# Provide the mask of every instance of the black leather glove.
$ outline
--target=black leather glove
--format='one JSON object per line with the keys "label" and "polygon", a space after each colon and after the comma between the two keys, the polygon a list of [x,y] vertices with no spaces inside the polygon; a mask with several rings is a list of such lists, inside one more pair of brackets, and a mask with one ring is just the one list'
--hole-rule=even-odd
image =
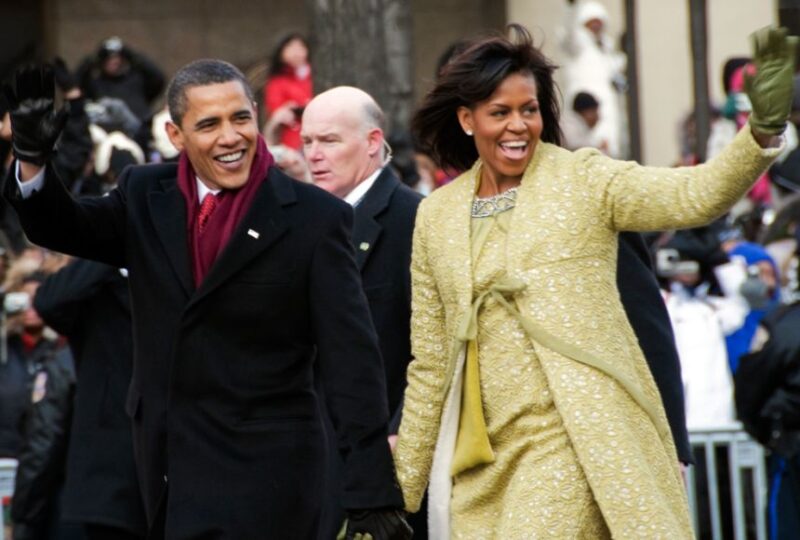
{"label": "black leather glove", "polygon": [[14,154],[19,160],[43,166],[53,154],[55,144],[67,120],[67,112],[65,108],[55,111],[55,85],[53,68],[47,65],[23,67],[16,71],[13,83],[3,85],[3,92],[8,104],[12,129],[12,145]]}
{"label": "black leather glove", "polygon": [[413,535],[413,531],[406,521],[404,512],[396,509],[374,509],[372,510],[355,510],[346,512],[348,516],[346,524],[345,540],[399,540],[410,540]]}

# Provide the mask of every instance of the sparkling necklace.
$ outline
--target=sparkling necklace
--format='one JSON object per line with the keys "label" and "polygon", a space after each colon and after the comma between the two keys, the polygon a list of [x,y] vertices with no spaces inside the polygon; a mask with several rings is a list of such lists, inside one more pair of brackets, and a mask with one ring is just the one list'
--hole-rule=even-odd
{"label": "sparkling necklace", "polygon": [[472,217],[477,218],[489,217],[515,208],[517,196],[518,187],[514,187],[490,197],[484,198],[476,198],[473,200],[471,213]]}

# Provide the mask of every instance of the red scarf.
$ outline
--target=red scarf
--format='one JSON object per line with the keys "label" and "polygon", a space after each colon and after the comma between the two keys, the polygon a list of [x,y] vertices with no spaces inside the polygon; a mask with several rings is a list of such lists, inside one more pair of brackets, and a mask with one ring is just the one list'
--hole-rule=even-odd
{"label": "red scarf", "polygon": [[241,220],[249,209],[259,188],[266,178],[267,172],[274,161],[262,137],[258,136],[256,150],[248,179],[244,186],[236,190],[224,190],[217,194],[219,201],[205,226],[202,237],[198,234],[197,221],[200,204],[198,198],[195,172],[185,151],[180,153],[178,165],[178,186],[186,201],[187,215],[187,237],[189,244],[195,287],[199,286],[218,256],[224,249]]}

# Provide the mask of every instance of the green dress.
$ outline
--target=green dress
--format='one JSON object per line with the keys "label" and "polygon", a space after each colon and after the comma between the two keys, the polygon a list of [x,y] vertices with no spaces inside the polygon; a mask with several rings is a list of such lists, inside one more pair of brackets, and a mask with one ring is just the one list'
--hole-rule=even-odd
{"label": "green dress", "polygon": [[[602,539],[610,536],[553,401],[548,382],[529,337],[516,318],[489,295],[479,312],[477,340],[481,398],[488,437],[494,456],[494,462],[473,467],[456,475],[453,480],[451,507],[452,538],[485,539]],[[506,196],[505,204],[480,204],[473,209],[471,236],[473,272],[473,299],[505,276],[507,230],[513,210],[513,200]]]}

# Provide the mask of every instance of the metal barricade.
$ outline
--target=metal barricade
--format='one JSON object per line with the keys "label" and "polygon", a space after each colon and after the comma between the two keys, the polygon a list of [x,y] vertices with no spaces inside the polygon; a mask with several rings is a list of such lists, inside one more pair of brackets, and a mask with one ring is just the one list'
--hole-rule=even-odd
{"label": "metal barricade", "polygon": [[16,470],[17,466],[17,460],[2,458],[0,461],[0,500],[3,504],[0,505],[0,530],[0,540],[5,540],[5,524],[4,520],[5,510],[5,502],[9,500],[13,494]]}
{"label": "metal barricade", "polygon": [[[706,530],[713,540],[727,540],[732,530],[734,540],[747,540],[751,538],[767,540],[766,510],[767,506],[767,470],[763,448],[745,433],[738,422],[730,426],[703,430],[690,430],[689,437],[696,462],[695,467],[689,467],[687,471],[688,496],[690,509],[696,531]],[[706,492],[708,501],[699,498]],[[729,489],[730,502],[726,500],[726,493]],[[700,511],[701,507],[708,510],[708,515]],[[723,466],[726,459],[727,467]]]}

